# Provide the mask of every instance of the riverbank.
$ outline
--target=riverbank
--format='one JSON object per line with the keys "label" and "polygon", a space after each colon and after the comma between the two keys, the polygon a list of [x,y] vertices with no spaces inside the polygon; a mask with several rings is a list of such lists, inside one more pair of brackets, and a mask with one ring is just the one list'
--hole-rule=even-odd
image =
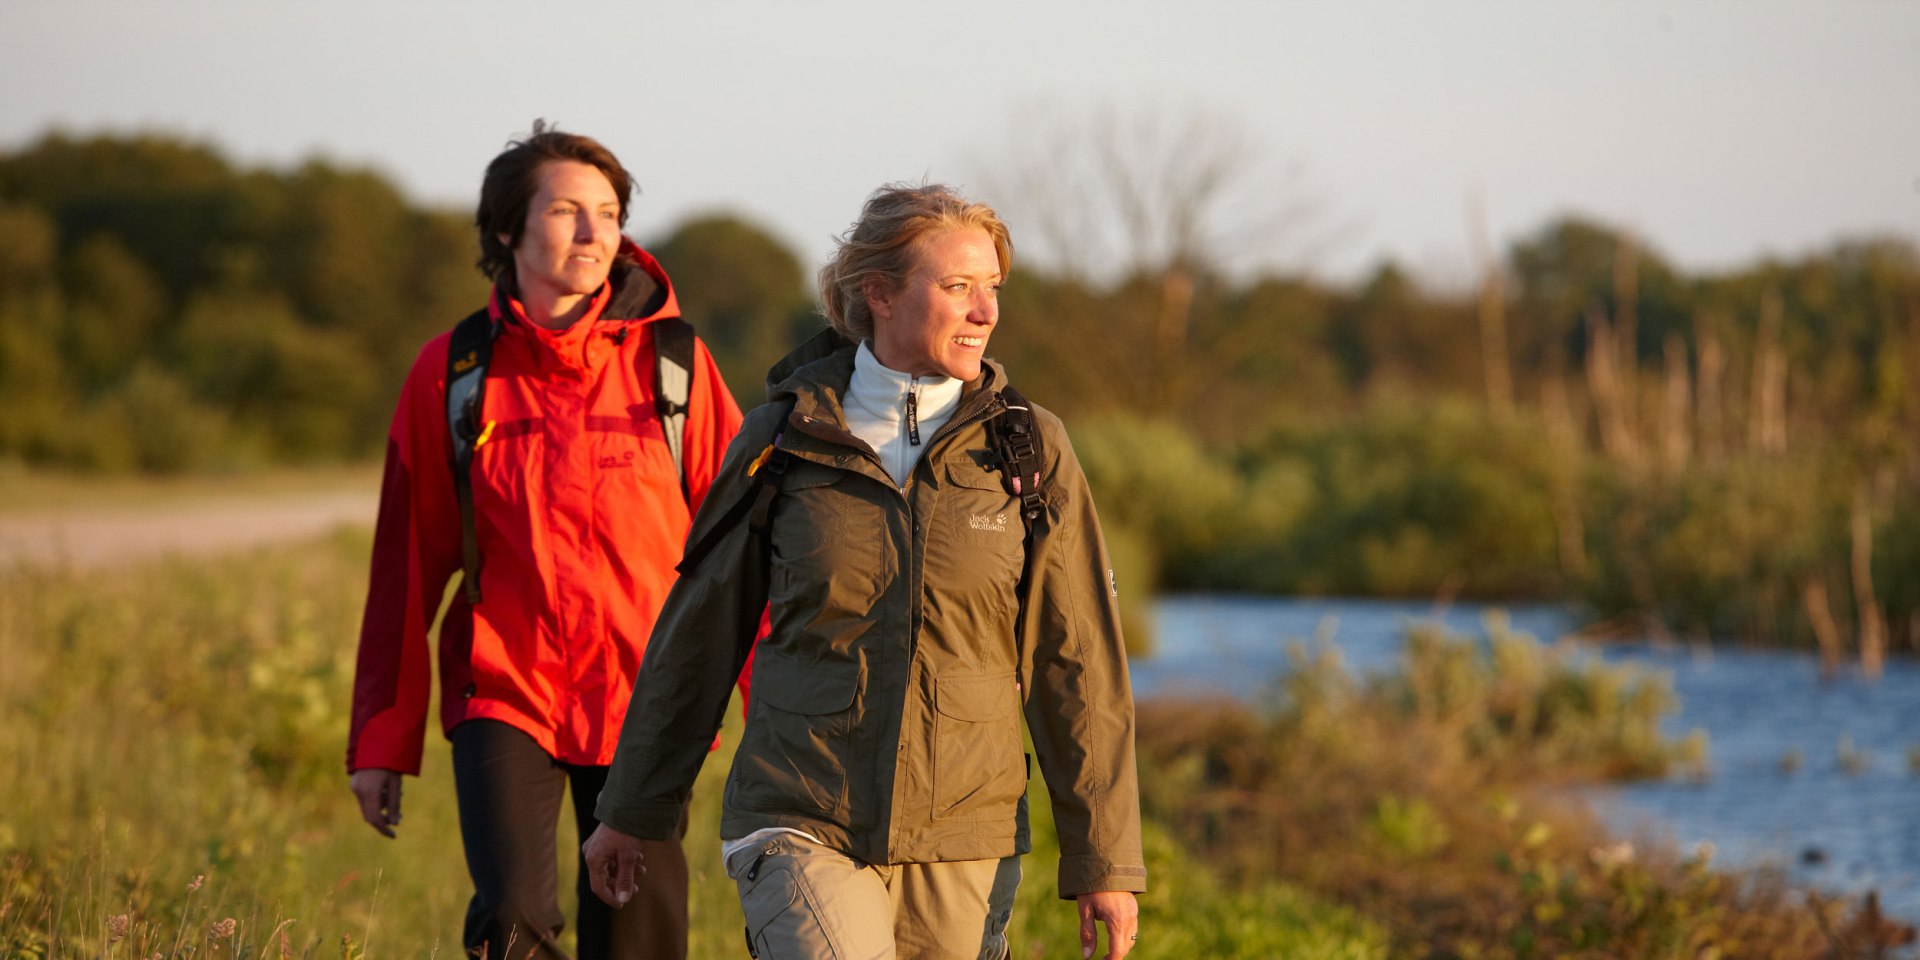
{"label": "riverbank", "polygon": [[[1142,706],[1140,732],[1148,817],[1169,825],[1183,846],[1230,877],[1283,881],[1354,909],[1390,930],[1397,955],[1458,957],[1883,956],[1914,940],[1913,926],[1888,917],[1871,898],[1809,897],[1772,869],[1751,870],[1718,859],[1712,845],[1625,841],[1586,811],[1582,788],[1706,771],[1705,737],[1673,738],[1661,730],[1674,699],[1666,673],[1604,660],[1570,645],[1544,646],[1491,618],[1484,636],[1450,635],[1428,624],[1402,630],[1393,664],[1356,669],[1345,660],[1346,642],[1298,643],[1280,677],[1267,677],[1264,695],[1243,703],[1214,697],[1150,697]],[[1245,676],[1242,661],[1209,676]]]}

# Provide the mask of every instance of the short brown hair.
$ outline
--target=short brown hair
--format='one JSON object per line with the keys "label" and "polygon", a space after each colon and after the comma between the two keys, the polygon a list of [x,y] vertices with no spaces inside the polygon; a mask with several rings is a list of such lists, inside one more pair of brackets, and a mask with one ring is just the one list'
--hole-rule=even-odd
{"label": "short brown hair", "polygon": [[935,231],[951,228],[978,228],[986,231],[994,244],[1002,277],[1010,271],[1013,249],[1008,229],[991,207],[965,198],[945,185],[894,183],[883,186],[868,197],[858,221],[836,241],[836,253],[819,272],[818,285],[823,311],[833,329],[855,342],[873,337],[873,318],[866,303],[865,288],[877,278],[897,290],[912,267],[918,242]]}
{"label": "short brown hair", "polygon": [[[477,266],[491,281],[499,282],[512,276],[514,251],[523,236],[530,205],[539,188],[539,171],[545,164],[557,161],[575,161],[595,167],[606,177],[619,201],[619,224],[625,226],[633,180],[611,151],[590,137],[559,132],[556,126],[537,119],[527,140],[514,141],[489,163],[484,177],[475,218],[480,248]],[[499,239],[502,233],[510,238],[505,244]]]}

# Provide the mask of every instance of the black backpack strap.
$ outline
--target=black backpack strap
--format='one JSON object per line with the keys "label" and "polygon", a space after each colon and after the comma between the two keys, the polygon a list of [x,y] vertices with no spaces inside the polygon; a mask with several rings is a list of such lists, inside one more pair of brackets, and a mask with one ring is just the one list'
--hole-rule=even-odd
{"label": "black backpack strap", "polygon": [[763,539],[772,515],[772,507],[780,492],[785,472],[794,456],[780,446],[784,434],[784,430],[776,432],[770,443],[747,467],[752,482],[747,492],[737,499],[718,520],[708,527],[700,538],[689,543],[676,569],[683,576],[688,575],[728,531],[745,518],[753,535]]}
{"label": "black backpack strap", "polygon": [[1022,521],[1029,531],[1045,510],[1045,498],[1041,480],[1044,460],[1044,446],[1039,433],[1035,428],[1031,404],[1017,389],[1009,385],[1001,388],[1001,396],[1006,405],[1006,410],[989,422],[990,433],[1008,493],[1020,499]]}
{"label": "black backpack strap", "polygon": [[653,321],[654,349],[656,361],[655,405],[683,493],[687,495],[683,448],[694,356],[694,335],[691,325],[681,318],[675,317]]}
{"label": "black backpack strap", "polygon": [[463,584],[469,606],[480,603],[479,571],[481,562],[478,547],[471,469],[474,451],[486,438],[481,412],[485,380],[497,327],[484,307],[460,321],[453,330],[449,344],[446,380],[446,411],[449,430],[451,463],[462,527]]}

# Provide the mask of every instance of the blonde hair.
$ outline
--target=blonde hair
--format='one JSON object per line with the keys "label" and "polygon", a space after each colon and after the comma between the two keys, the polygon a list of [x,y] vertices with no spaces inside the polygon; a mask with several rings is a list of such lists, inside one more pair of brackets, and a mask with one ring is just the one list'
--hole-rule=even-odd
{"label": "blonde hair", "polygon": [[917,244],[932,233],[946,229],[983,228],[994,243],[1002,277],[1011,270],[1012,245],[1006,225],[991,207],[965,198],[944,185],[893,183],[876,190],[866,201],[858,220],[837,240],[835,253],[818,274],[818,287],[823,311],[834,330],[856,342],[872,338],[874,321],[864,294],[869,284],[877,280],[896,290],[903,284],[918,255]]}

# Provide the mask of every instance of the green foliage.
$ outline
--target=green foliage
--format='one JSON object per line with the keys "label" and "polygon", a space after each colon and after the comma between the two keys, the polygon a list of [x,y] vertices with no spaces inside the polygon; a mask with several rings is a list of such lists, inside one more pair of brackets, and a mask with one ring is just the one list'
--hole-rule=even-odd
{"label": "green foliage", "polygon": [[1801,584],[1819,575],[1826,558],[1844,553],[1845,510],[1827,495],[1821,464],[1753,459],[1697,470],[1673,479],[1600,475],[1591,489],[1596,520],[1591,543],[1594,569],[1584,583],[1585,600],[1604,615],[1636,612],[1703,636],[1793,637],[1799,631]]}
{"label": "green foliage", "polygon": [[[1253,958],[1285,957],[1306,960],[1383,960],[1390,956],[1387,932],[1360,914],[1284,882],[1269,880],[1231,885],[1185,851],[1179,841],[1160,824],[1150,820],[1144,824],[1143,847],[1149,873],[1149,892],[1139,899],[1141,938],[1128,957],[1141,959],[1198,957]],[[1024,876],[1008,933],[1012,958],[1062,956],[1079,940],[1077,906],[1057,897],[1057,881],[1050,872],[1058,857],[1058,838],[1044,783],[1036,780],[1030,793],[1034,849],[1023,861]],[[1107,946],[1101,929],[1100,951]]]}
{"label": "green foliage", "polygon": [[0,394],[19,415],[0,431],[0,457],[60,467],[154,472],[355,459],[377,452],[401,377],[422,342],[473,308],[485,287],[470,266],[472,235],[456,215],[413,210],[379,175],[312,162],[285,175],[236,170],[211,148],[155,137],[73,139],[56,133],[0,162],[0,329]]}
{"label": "green foliage", "polygon": [[[1892,648],[1920,649],[1920,601],[1897,565],[1913,552],[1907,512],[1920,467],[1920,247],[1902,238],[1852,238],[1815,253],[1712,275],[1683,275],[1643,241],[1601,222],[1564,216],[1515,243],[1484,290],[1437,291],[1392,262],[1345,288],[1299,275],[1231,276],[1194,256],[1141,262],[1102,281],[1019,263],[1004,288],[992,349],[1026,393],[1067,418],[1117,538],[1126,582],[1189,589],[1368,595],[1576,599],[1622,628],[1802,644],[1818,619],[1842,639],[1884,619]],[[315,160],[286,171],[237,169],[211,146],[154,135],[78,137],[55,133],[0,159],[0,462],[92,471],[206,471],[375,457],[399,384],[421,345],[483,297],[466,216],[415,208],[381,175]],[[740,216],[711,214],[678,225],[655,248],[738,399],[754,404],[767,366],[821,323],[808,304],[806,266],[777,238]]]}
{"label": "green foliage", "polygon": [[1109,418],[1075,430],[1076,446],[1106,517],[1148,536],[1160,560],[1163,581],[1171,587],[1336,594],[1542,596],[1557,588],[1556,527],[1551,496],[1561,470],[1536,428],[1520,423],[1494,429],[1458,404],[1422,410],[1384,409],[1358,422],[1305,426],[1247,444],[1237,456],[1209,451],[1189,432],[1169,421]]}

